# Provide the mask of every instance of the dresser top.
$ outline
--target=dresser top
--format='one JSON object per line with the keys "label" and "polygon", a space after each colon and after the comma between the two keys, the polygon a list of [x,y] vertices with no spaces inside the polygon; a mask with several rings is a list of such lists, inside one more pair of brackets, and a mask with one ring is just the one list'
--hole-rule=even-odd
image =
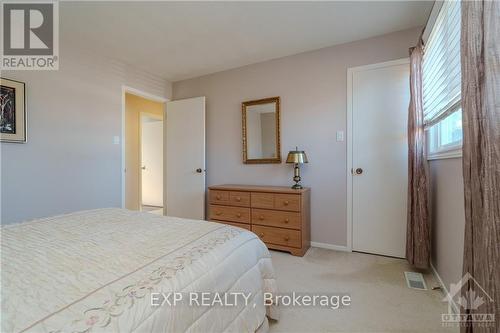
{"label": "dresser top", "polygon": [[291,187],[279,186],[271,186],[251,185],[229,184],[225,184],[221,185],[209,186],[209,189],[214,190],[224,190],[241,191],[262,192],[281,193],[294,194],[298,194],[308,192],[311,188],[305,187],[302,189],[292,189]]}

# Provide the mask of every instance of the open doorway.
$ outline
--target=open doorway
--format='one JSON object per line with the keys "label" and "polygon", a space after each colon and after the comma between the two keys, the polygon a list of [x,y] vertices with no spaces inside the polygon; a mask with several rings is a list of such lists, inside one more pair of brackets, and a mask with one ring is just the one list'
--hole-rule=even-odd
{"label": "open doorway", "polygon": [[[205,205],[205,97],[196,97],[173,101],[145,93],[133,88],[122,86],[122,207],[133,210],[140,210],[177,217],[193,219],[204,219]],[[148,146],[147,142],[155,142]]]}
{"label": "open doorway", "polygon": [[124,151],[125,159],[125,208],[133,210],[142,210],[163,215],[163,174],[164,151],[163,147],[164,139],[164,114],[165,102],[154,100],[131,93],[125,91],[125,134],[125,147]]}

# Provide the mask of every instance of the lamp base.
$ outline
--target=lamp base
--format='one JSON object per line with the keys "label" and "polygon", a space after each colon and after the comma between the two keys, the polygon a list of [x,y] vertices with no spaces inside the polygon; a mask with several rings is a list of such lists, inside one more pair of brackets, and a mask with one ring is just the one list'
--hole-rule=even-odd
{"label": "lamp base", "polygon": [[301,178],[300,175],[300,171],[299,164],[297,163],[295,163],[294,168],[294,174],[293,181],[296,183],[290,188],[295,189],[300,189],[304,188],[300,185]]}

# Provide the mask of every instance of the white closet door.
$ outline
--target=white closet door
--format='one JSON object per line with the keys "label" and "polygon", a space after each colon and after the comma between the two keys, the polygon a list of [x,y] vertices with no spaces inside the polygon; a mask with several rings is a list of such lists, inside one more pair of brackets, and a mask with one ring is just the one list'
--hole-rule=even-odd
{"label": "white closet door", "polygon": [[405,257],[407,206],[407,117],[409,101],[409,63],[405,60],[362,67],[351,70],[352,92],[352,221],[352,240],[353,250],[397,257]]}

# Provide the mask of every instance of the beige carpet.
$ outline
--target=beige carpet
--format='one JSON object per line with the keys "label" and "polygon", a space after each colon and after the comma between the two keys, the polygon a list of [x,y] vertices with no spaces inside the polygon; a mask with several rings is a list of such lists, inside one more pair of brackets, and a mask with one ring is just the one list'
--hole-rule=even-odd
{"label": "beige carpet", "polygon": [[442,302],[443,294],[438,290],[430,290],[439,284],[430,273],[425,275],[428,291],[415,290],[407,288],[403,272],[412,268],[403,260],[359,253],[341,252],[315,248],[311,248],[303,258],[272,250],[272,255],[280,292],[306,292],[347,293],[351,294],[352,304],[350,308],[336,310],[317,308],[302,308],[286,307],[281,309],[281,319],[277,322],[270,322],[270,332],[438,332],[458,332],[458,329],[444,328],[441,324],[441,313],[447,313],[447,304]]}

